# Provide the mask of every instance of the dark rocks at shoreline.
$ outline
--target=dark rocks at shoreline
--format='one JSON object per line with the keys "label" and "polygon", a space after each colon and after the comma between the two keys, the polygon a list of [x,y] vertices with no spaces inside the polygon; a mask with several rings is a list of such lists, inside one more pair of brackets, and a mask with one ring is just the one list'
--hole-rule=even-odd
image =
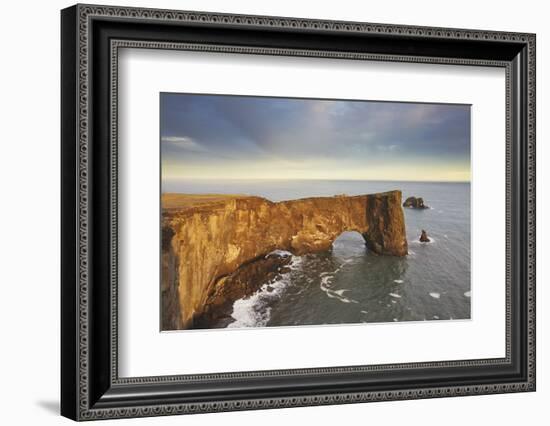
{"label": "dark rocks at shoreline", "polygon": [[429,209],[429,207],[428,206],[424,204],[424,201],[422,197],[416,197],[412,196],[407,198],[403,204],[403,207],[417,209]]}
{"label": "dark rocks at shoreline", "polygon": [[419,241],[424,243],[431,242],[430,238],[428,236],[426,231],[422,229],[421,234]]}
{"label": "dark rocks at shoreline", "polygon": [[281,275],[290,271],[289,265],[293,259],[290,253],[273,253],[260,257],[243,265],[232,273],[220,279],[214,286],[210,292],[205,303],[203,312],[199,315],[195,316],[193,320],[193,328],[197,329],[212,328],[223,328],[233,321],[231,316],[233,304],[237,300],[251,295],[257,291],[264,283],[273,281],[279,279]]}

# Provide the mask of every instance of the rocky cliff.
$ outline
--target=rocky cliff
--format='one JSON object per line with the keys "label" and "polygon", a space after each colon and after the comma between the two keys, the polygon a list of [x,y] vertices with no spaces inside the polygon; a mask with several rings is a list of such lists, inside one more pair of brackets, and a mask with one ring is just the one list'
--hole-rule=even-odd
{"label": "rocky cliff", "polygon": [[275,203],[259,197],[202,195],[164,194],[162,200],[163,213],[162,288],[163,305],[162,326],[163,330],[191,328],[194,320],[203,314],[207,303],[229,277],[244,266],[264,258],[276,249],[289,251],[297,255],[330,249],[334,240],[344,231],[356,231],[362,234],[369,249],[376,254],[402,256],[407,255],[407,244],[400,190],[383,193],[357,196],[344,196],[309,198]]}

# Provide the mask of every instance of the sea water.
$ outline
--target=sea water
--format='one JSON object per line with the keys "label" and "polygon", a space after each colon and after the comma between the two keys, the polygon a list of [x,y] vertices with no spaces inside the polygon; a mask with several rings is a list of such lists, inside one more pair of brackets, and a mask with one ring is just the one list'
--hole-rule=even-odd
{"label": "sea water", "polygon": [[[339,194],[356,195],[395,190],[402,190],[404,200],[410,196],[422,197],[429,209],[420,210],[404,208],[409,254],[405,257],[378,256],[369,252],[361,235],[356,232],[344,232],[334,241],[331,251],[292,257],[290,270],[275,281],[266,281],[257,292],[234,303],[229,327],[283,326],[464,319],[470,318],[471,297],[470,268],[471,250],[470,241],[470,183],[374,181],[285,180],[229,180],[221,182],[202,180],[163,182],[163,192],[237,194],[261,196],[273,201],[279,201],[318,196],[331,196]],[[431,243],[419,243],[422,228],[426,230]]]}

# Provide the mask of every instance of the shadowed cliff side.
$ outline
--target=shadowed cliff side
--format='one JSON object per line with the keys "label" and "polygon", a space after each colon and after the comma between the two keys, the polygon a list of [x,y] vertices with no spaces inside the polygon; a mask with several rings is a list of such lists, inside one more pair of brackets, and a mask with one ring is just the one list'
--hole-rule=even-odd
{"label": "shadowed cliff side", "polygon": [[[162,283],[162,326],[163,330],[193,328],[193,320],[203,313],[208,299],[226,280],[224,279],[246,264],[261,259],[274,250],[286,250],[298,255],[331,249],[334,240],[344,231],[356,231],[362,234],[369,250],[377,254],[403,256],[407,254],[407,244],[404,218],[401,202],[401,190],[368,195],[308,198],[275,203],[259,197],[241,196],[162,194],[163,218],[163,233],[170,241],[163,242]],[[174,298],[180,302],[174,304]]]}

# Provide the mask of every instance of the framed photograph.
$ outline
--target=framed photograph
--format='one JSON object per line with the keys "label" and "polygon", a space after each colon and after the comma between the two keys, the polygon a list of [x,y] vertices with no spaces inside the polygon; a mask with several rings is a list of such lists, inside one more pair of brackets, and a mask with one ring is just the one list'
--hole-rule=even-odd
{"label": "framed photograph", "polygon": [[84,5],[77,5],[61,11],[62,87],[62,307],[61,413],[74,420],[86,420],[529,391],[535,391],[535,34]]}

